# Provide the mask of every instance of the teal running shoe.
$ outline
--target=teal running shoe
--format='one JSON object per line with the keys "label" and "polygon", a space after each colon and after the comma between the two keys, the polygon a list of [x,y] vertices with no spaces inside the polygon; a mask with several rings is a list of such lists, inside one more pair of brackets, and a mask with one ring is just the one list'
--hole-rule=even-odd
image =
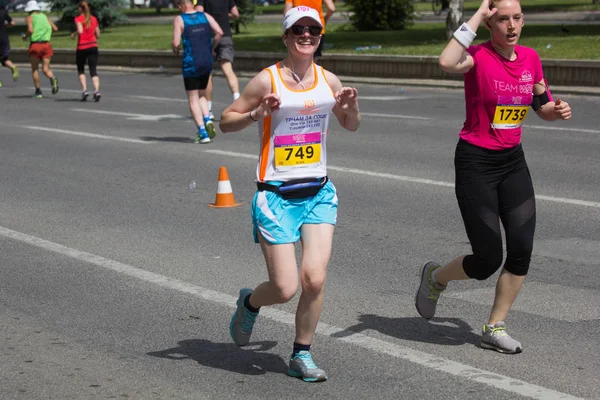
{"label": "teal running shoe", "polygon": [[313,360],[310,352],[303,350],[294,355],[290,360],[288,371],[288,375],[294,377],[299,378],[306,382],[322,382],[328,380],[326,373],[321,369],[317,367]]}
{"label": "teal running shoe", "polygon": [[239,297],[237,301],[237,308],[231,319],[230,326],[230,334],[234,342],[239,346],[244,346],[249,343],[255,321],[259,313],[260,312],[250,312],[244,305],[244,299],[254,291],[248,288],[242,288],[239,293]]}

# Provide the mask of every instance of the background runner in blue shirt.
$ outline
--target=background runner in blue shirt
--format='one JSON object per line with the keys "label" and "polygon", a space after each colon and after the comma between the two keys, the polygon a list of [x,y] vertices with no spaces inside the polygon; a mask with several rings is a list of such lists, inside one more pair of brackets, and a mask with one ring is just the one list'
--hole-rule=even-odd
{"label": "background runner in blue shirt", "polygon": [[[198,135],[194,143],[209,143],[215,135],[215,127],[209,116],[209,109],[205,94],[213,63],[212,55],[222,36],[223,32],[216,21],[208,14],[194,10],[192,0],[183,0],[178,4],[182,14],[176,17],[174,21],[174,29],[172,47],[175,55],[179,55],[181,43],[183,48],[182,69],[185,89],[187,93],[190,110],[193,118],[198,128]],[[214,32],[214,38],[211,46],[211,39]]]}

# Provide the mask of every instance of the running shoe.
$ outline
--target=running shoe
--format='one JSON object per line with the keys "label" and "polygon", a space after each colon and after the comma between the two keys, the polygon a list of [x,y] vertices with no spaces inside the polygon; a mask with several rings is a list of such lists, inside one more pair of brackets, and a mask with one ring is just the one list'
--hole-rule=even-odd
{"label": "running shoe", "polygon": [[230,326],[230,334],[234,342],[239,346],[244,346],[249,343],[255,321],[259,313],[249,311],[244,305],[244,299],[254,291],[248,288],[242,288],[239,293],[239,297],[237,301],[237,308],[231,319]]}
{"label": "running shoe", "polygon": [[43,98],[42,92],[41,89],[36,89],[34,96],[34,98],[40,99]]}
{"label": "running shoe", "polygon": [[215,117],[213,113],[212,112],[211,110],[209,113],[209,116],[210,120],[214,121]]}
{"label": "running shoe", "polygon": [[89,93],[87,91],[83,91],[82,94],[81,100],[82,102],[86,102],[89,96]]}
{"label": "running shoe", "polygon": [[206,131],[208,132],[208,135],[210,139],[214,139],[214,138],[216,135],[216,131],[215,126],[212,120],[208,119],[205,122]]}
{"label": "running shoe", "polygon": [[415,298],[415,305],[418,312],[424,319],[431,319],[435,314],[437,302],[440,294],[447,287],[436,283],[433,279],[433,272],[437,269],[441,267],[438,263],[433,262],[429,262],[425,263],[421,270],[421,282]]}
{"label": "running shoe", "polygon": [[13,81],[14,81],[18,80],[19,76],[19,72],[17,66],[14,66],[12,69],[12,75]]}
{"label": "running shoe", "polygon": [[211,141],[208,132],[204,129],[200,131],[194,142],[197,144],[203,144],[210,143]]}
{"label": "running shoe", "polygon": [[288,375],[294,377],[299,378],[306,382],[322,382],[327,380],[327,375],[323,370],[317,367],[313,360],[310,352],[303,350],[294,355],[290,360],[288,371]]}
{"label": "running shoe", "polygon": [[54,94],[58,93],[59,89],[58,80],[56,77],[52,77],[50,81],[51,81],[52,89],[52,94]]}
{"label": "running shoe", "polygon": [[517,354],[522,352],[522,344],[518,341],[512,338],[506,331],[505,321],[499,321],[492,325],[484,325],[480,344],[482,348],[489,349],[508,354]]}
{"label": "running shoe", "polygon": [[93,97],[93,101],[95,102],[99,102],[102,96],[100,92],[99,91],[95,91]]}
{"label": "running shoe", "polygon": [[0,81],[0,89],[3,85],[3,84],[1,80]]}

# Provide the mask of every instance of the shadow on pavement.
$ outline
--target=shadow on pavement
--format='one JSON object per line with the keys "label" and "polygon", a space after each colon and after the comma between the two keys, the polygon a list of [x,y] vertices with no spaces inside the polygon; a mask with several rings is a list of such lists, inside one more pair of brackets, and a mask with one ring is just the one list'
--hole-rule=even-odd
{"label": "shadow on pavement", "polygon": [[364,314],[358,317],[359,323],[344,330],[330,336],[339,338],[351,336],[354,333],[361,333],[367,330],[377,331],[388,336],[411,341],[452,346],[462,345],[467,343],[479,346],[480,338],[467,323],[460,319],[456,318],[435,318],[429,321],[419,317],[397,318],[392,318],[379,316],[372,314]]}
{"label": "shadow on pavement", "polygon": [[143,136],[138,138],[141,140],[146,141],[167,142],[189,143],[194,143],[194,139],[189,137],[157,137],[147,136]]}
{"label": "shadow on pavement", "polygon": [[[34,95],[32,94],[28,95],[10,95],[6,96],[6,98],[13,99],[34,99]],[[38,100],[40,99],[35,99]]]}
{"label": "shadow on pavement", "polygon": [[242,348],[233,343],[214,343],[208,340],[200,339],[190,339],[178,341],[178,347],[146,353],[151,356],[173,360],[184,360],[191,359],[207,367],[225,370],[246,375],[262,375],[268,372],[285,374],[287,370],[287,365],[281,357],[265,352],[276,346],[277,342],[271,341],[255,342]]}
{"label": "shadow on pavement", "polygon": [[77,98],[58,98],[54,100],[58,102],[72,102],[81,103],[94,102],[92,101],[81,101],[81,99]]}

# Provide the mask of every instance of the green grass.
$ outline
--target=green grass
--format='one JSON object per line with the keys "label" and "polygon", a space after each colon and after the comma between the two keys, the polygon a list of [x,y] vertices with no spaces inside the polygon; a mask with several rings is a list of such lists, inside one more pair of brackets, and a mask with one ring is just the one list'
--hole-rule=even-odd
{"label": "green grass", "polygon": [[[592,0],[521,0],[522,9],[525,13],[530,12],[548,12],[583,11],[600,10],[600,5],[596,5],[592,4]],[[419,0],[414,3],[415,10],[421,12],[428,11],[432,11],[431,1],[424,2]],[[465,11],[474,11],[478,9],[481,4],[481,1],[475,1],[465,0],[464,5]]]}
{"label": "green grass", "polygon": [[[327,33],[327,43],[334,46],[325,50],[330,54],[336,53],[406,55],[439,55],[446,44],[444,23],[418,24],[404,31],[359,32],[345,31],[343,25],[333,26]],[[568,25],[569,33],[563,33],[559,26],[545,25],[526,25],[519,44],[535,48],[542,58],[573,59],[600,59],[600,25]],[[104,31],[100,39],[100,49],[128,49],[169,50],[172,36],[172,26],[166,25],[129,25],[112,27]],[[238,35],[234,36],[236,51],[285,51],[281,42],[280,23],[251,24]],[[54,48],[75,48],[76,43],[69,38],[67,32],[59,32],[53,35],[52,43]],[[28,45],[19,38],[20,31],[12,29],[11,44],[13,48],[24,48]],[[381,45],[382,49],[357,52],[355,46]],[[488,36],[487,32],[481,28],[479,39],[486,40]],[[546,47],[551,43],[551,48]]]}

